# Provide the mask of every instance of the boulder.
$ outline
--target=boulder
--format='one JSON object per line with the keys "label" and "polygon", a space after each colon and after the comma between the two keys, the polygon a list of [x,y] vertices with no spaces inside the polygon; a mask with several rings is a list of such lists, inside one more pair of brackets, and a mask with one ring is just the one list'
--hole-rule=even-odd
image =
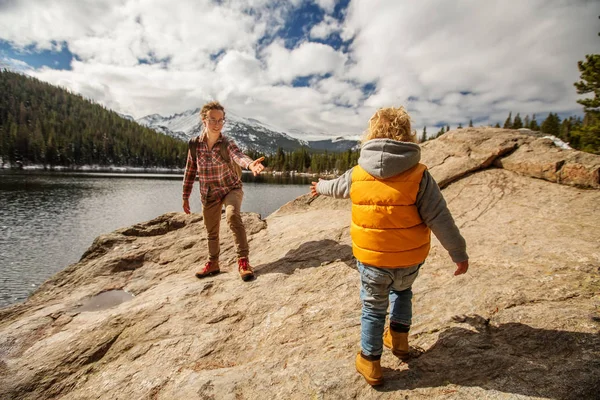
{"label": "boulder", "polygon": [[527,130],[517,130],[490,128],[467,128],[451,131],[434,140],[423,143],[422,161],[428,168],[441,187],[470,173],[493,166],[513,171],[520,174],[553,182],[586,188],[600,188],[600,161],[598,156],[574,150],[565,150],[557,147],[551,139],[538,133]]}

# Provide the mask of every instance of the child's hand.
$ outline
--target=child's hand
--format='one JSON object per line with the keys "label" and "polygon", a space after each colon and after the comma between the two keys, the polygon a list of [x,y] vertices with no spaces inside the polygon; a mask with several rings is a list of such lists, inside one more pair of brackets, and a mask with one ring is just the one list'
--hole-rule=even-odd
{"label": "child's hand", "polygon": [[320,194],[317,191],[317,182],[311,182],[310,191],[312,197],[318,196]]}
{"label": "child's hand", "polygon": [[464,274],[467,272],[469,264],[467,260],[457,263],[456,262],[457,268],[454,274],[455,276],[459,275]]}

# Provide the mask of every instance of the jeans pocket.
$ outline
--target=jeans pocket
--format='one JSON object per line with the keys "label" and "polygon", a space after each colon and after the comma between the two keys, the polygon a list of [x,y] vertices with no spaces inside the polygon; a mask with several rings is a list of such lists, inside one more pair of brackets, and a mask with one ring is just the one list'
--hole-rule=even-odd
{"label": "jeans pocket", "polygon": [[[418,264],[415,269],[405,276],[411,276],[418,273],[419,272],[421,267],[424,263],[425,262]],[[412,268],[414,268],[413,266]]]}
{"label": "jeans pocket", "polygon": [[420,268],[422,264],[419,264],[415,270],[406,275],[402,278],[402,286],[405,287],[411,287],[418,276]]}
{"label": "jeans pocket", "polygon": [[380,270],[379,268],[363,264],[359,262],[359,270],[363,279],[372,283],[378,284],[384,282],[389,279],[385,272]]}
{"label": "jeans pocket", "polygon": [[395,280],[393,285],[393,289],[397,291],[403,291],[409,289],[412,285],[418,276],[420,268],[423,264],[423,263],[409,268],[409,270],[403,269],[397,269],[396,271]]}
{"label": "jeans pocket", "polygon": [[374,298],[378,298],[384,295],[387,296],[389,287],[391,283],[391,277],[384,272],[375,267],[367,266],[359,262],[358,265],[361,277],[361,282],[362,290],[364,291],[363,296],[367,294]]}

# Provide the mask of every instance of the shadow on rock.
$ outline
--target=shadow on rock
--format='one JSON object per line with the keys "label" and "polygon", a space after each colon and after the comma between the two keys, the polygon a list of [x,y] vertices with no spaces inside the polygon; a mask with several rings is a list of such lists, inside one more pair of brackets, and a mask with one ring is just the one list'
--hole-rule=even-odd
{"label": "shadow on rock", "polygon": [[600,334],[538,329],[519,323],[508,323],[497,326],[489,325],[487,320],[479,316],[458,317],[459,321],[475,326],[476,330],[453,327],[443,332],[435,344],[418,358],[408,361],[409,369],[400,371],[384,368],[385,384],[378,390],[387,392],[391,391],[444,386],[450,384],[496,390],[501,392],[556,399],[587,399],[596,398],[600,392]]}
{"label": "shadow on rock", "polygon": [[255,269],[257,275],[276,272],[277,273],[284,273],[288,275],[292,274],[297,269],[312,268],[327,264],[336,261],[342,261],[348,266],[352,268],[356,268],[353,258],[352,249],[350,245],[343,245],[333,240],[326,239],[324,240],[307,242],[295,249],[291,250],[282,258],[271,263],[258,265]]}

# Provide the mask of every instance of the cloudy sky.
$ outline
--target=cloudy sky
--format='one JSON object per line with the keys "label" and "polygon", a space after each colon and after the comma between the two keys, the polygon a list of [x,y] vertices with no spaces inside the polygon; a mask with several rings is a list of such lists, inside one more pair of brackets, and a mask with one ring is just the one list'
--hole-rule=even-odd
{"label": "cloudy sky", "polygon": [[551,111],[564,116],[582,113],[573,84],[579,77],[577,61],[600,50],[600,8],[597,0],[189,0],[0,0],[0,67],[19,70],[89,97],[119,112],[139,118],[152,113],[168,115],[201,106],[206,100],[217,99],[240,116],[255,118],[286,131],[301,131],[311,135],[350,136],[364,132],[368,119],[378,107],[403,105],[410,111],[415,129],[435,133],[441,125],[466,125],[471,118],[476,125],[502,123],[509,112],[538,115],[538,121]]}

